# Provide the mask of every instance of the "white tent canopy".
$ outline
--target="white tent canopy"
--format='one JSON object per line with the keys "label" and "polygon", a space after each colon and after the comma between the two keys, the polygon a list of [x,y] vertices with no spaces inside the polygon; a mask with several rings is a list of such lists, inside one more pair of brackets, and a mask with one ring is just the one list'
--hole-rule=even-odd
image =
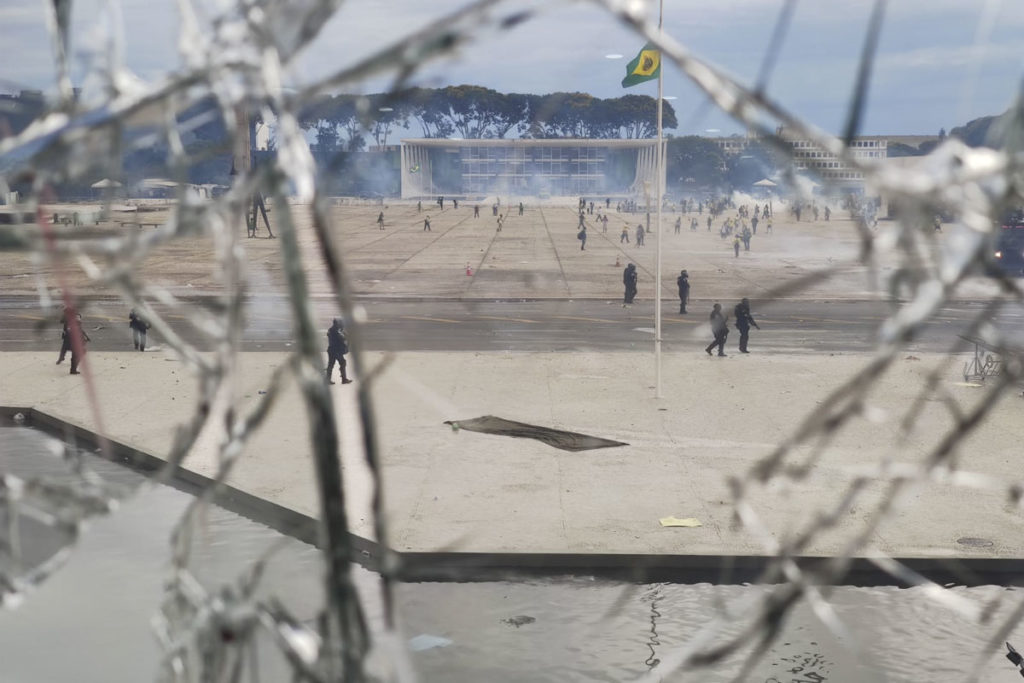
{"label": "white tent canopy", "polygon": [[104,179],[92,184],[90,187],[95,189],[117,188],[123,186],[120,182],[113,180],[104,178]]}
{"label": "white tent canopy", "polygon": [[178,184],[174,181],[160,178],[148,178],[143,180],[139,184],[140,187],[146,189],[164,189],[177,188]]}
{"label": "white tent canopy", "polygon": [[774,182],[769,179],[765,178],[761,180],[754,183],[753,184],[754,187],[776,187],[777,183]]}

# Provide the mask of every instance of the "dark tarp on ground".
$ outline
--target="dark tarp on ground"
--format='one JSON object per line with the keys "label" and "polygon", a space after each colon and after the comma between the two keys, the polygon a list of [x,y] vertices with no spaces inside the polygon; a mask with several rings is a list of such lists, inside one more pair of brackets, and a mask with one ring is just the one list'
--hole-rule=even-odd
{"label": "dark tarp on ground", "polygon": [[472,419],[448,421],[444,422],[454,428],[485,433],[515,437],[536,439],[556,448],[574,452],[593,449],[628,445],[627,443],[571,432],[522,423],[488,415]]}

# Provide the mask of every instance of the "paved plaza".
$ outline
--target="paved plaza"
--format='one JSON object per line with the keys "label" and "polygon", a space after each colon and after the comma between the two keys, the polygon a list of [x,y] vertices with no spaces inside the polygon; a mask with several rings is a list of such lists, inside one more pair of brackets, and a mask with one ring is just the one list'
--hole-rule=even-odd
{"label": "paved plaza", "polygon": [[[929,397],[914,430],[904,435],[900,422],[938,357],[903,354],[871,394],[870,406],[817,455],[809,446],[796,449],[793,464],[811,463],[801,481],[752,489],[750,503],[766,530],[758,534],[735,527],[728,478],[742,478],[837,387],[868,363],[864,354],[735,353],[735,338],[729,339],[730,358],[709,358],[702,352],[702,325],[694,323],[694,347],[664,354],[664,398],[655,399],[651,333],[638,329],[636,352],[400,352],[372,388],[380,426],[390,541],[398,550],[438,550],[593,553],[761,554],[773,552],[773,543],[831,508],[855,479],[882,463],[920,465],[951,424],[949,404]],[[593,227],[584,252],[579,249],[575,212],[564,206],[528,206],[524,216],[510,215],[499,234],[487,203],[475,219],[469,206],[430,212],[432,231],[422,231],[423,211],[408,203],[386,207],[384,231],[374,223],[379,206],[334,206],[342,249],[357,293],[365,297],[482,298],[620,298],[621,266],[635,260],[641,272],[639,310],[650,306],[655,239],[642,248],[618,242],[622,225],[634,227],[641,217],[610,211],[608,233]],[[197,396],[196,379],[158,342],[146,352],[90,352],[86,365],[99,397],[100,425],[90,407],[84,380],[53,364],[54,350],[0,353],[0,405],[33,407],[159,456],[166,454],[174,428],[189,416]],[[859,242],[850,220],[799,224],[776,218],[772,236],[759,231],[750,250],[735,258],[729,242],[702,228],[674,235],[670,213],[664,230],[666,316],[675,304],[675,274],[687,267],[697,301],[693,315],[703,321],[712,299],[730,304],[743,295],[757,302],[781,284],[830,267],[836,276],[779,296],[822,300],[875,298],[866,269],[852,263]],[[1018,511],[993,491],[923,481],[911,488],[869,541],[865,551],[908,557],[1022,557]],[[304,408],[292,384],[248,449],[230,484],[311,516],[317,508]],[[1009,394],[964,445],[957,464],[1003,483],[1018,478],[1017,446],[1024,438],[1020,399]],[[623,441],[627,446],[571,453],[535,441],[454,430],[443,422],[489,415]],[[202,255],[209,245],[200,241],[157,248],[142,267],[144,275],[178,293],[217,293],[218,282]],[[353,384],[331,387],[342,427],[351,519],[356,532],[371,538],[369,477],[360,460]],[[815,537],[808,554],[834,554],[863,530],[876,507],[890,496],[887,484],[875,481],[833,529]],[[254,285],[265,292],[283,291],[277,240],[243,239]],[[285,353],[243,353],[239,406],[252,407]],[[939,380],[950,401],[966,411],[985,389],[963,383],[955,362]],[[28,256],[4,254],[3,274],[15,291],[36,291]],[[298,222],[315,296],[330,290],[316,267],[308,217]],[[185,464],[199,473],[211,475],[218,463],[207,438]],[[659,518],[699,518],[697,528],[662,528]],[[76,291],[95,293],[81,275],[67,274]],[[963,297],[982,296],[989,285],[978,281]],[[957,544],[964,537],[989,539],[986,547]],[[368,367],[382,360],[380,353],[369,353]]]}

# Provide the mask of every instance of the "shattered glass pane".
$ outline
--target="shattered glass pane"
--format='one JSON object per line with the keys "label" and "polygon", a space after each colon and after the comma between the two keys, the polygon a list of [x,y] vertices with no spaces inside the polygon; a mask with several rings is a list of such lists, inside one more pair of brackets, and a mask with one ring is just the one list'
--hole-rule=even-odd
{"label": "shattered glass pane", "polygon": [[[132,680],[365,680],[466,679],[663,680],[697,668],[700,680],[994,679],[1012,675],[1023,602],[1007,587],[1019,580],[1018,396],[1022,380],[1022,105],[928,140],[868,135],[869,95],[898,67],[968,66],[967,109],[983,66],[1019,56],[994,36],[1021,26],[1020,8],[995,2],[978,6],[973,44],[884,51],[888,28],[909,34],[907,4],[877,2],[824,13],[854,38],[828,47],[845,61],[850,101],[829,127],[804,115],[807,91],[835,88],[817,52],[794,64],[784,53],[823,9],[782,0],[773,23],[759,2],[687,6],[685,31],[662,29],[653,3],[619,0],[573,3],[441,2],[385,12],[334,0],[146,3],[57,1],[0,6],[0,28],[14,65],[45,48],[47,92],[22,87],[0,97],[0,297],[3,413],[36,410],[64,440],[0,428],[0,595],[7,612],[1,641],[32,656],[5,669],[26,679],[54,680],[112,665],[88,657],[109,642],[121,642]],[[528,79],[577,52],[596,50],[563,93],[507,93],[458,83],[481,53],[530,56]],[[620,58],[643,48],[624,79],[655,79],[654,58],[691,90],[687,104],[581,94],[605,60]],[[654,110],[669,130],[698,131],[709,112],[736,125],[737,135],[704,138],[702,153],[679,162],[663,202]],[[764,55],[718,53],[701,35],[734,10],[755,27]],[[459,441],[437,423],[457,413],[488,416],[449,424],[567,447],[622,446],[594,459],[568,458],[527,440]],[[53,626],[76,616],[67,661],[52,656]],[[690,313],[682,279],[662,272],[662,246],[695,281]],[[754,353],[714,365],[712,337],[744,354],[751,325]],[[218,500],[292,532],[288,539],[216,507]],[[112,463],[122,462],[195,495],[179,498]],[[125,55],[136,41],[152,40],[153,60],[139,64]],[[642,307],[680,291],[680,315]],[[716,587],[687,584],[684,571],[717,573]],[[799,88],[774,87],[783,68],[796,69]],[[555,25],[559,40],[535,39],[533,29]],[[662,529],[667,514],[701,522]],[[445,583],[400,583],[418,572]],[[705,318],[719,298],[726,317]]]}

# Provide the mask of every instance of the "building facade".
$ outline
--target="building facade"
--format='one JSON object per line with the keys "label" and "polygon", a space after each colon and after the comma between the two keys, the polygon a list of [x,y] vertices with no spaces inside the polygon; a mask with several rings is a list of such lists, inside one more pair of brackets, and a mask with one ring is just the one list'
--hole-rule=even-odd
{"label": "building facade", "polygon": [[[790,148],[795,171],[808,173],[813,177],[824,179],[846,191],[862,191],[864,187],[863,173],[809,140],[792,139],[785,142]],[[888,136],[864,136],[853,139],[848,147],[854,159],[880,163],[887,158]],[[725,155],[730,156],[744,153],[751,144],[760,141],[755,137],[735,137],[712,139]]]}
{"label": "building facade", "polygon": [[541,196],[623,196],[642,197],[646,194],[654,195],[657,170],[657,140],[530,139],[410,139],[401,141],[401,181],[403,198],[434,197],[440,195],[470,196],[511,195]]}

